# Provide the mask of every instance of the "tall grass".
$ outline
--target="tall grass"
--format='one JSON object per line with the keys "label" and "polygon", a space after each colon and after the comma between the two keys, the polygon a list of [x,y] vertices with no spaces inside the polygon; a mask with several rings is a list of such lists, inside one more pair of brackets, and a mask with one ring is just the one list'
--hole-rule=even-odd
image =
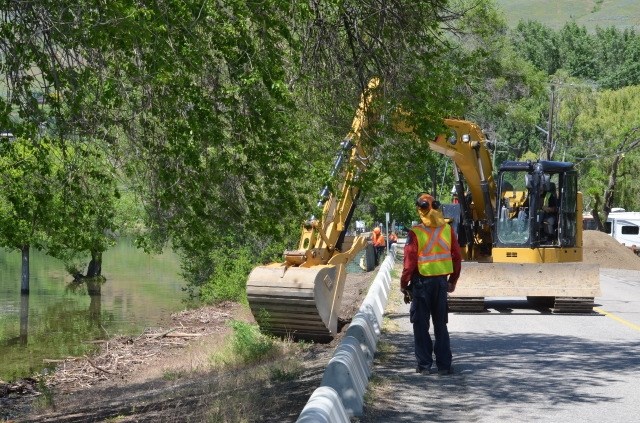
{"label": "tall grass", "polygon": [[277,355],[280,349],[278,344],[275,339],[261,333],[257,325],[254,325],[244,322],[232,320],[229,324],[233,330],[228,343],[211,357],[212,364],[216,367],[232,367],[263,362]]}
{"label": "tall grass", "polygon": [[212,367],[237,368],[260,364],[267,364],[255,376],[271,379],[273,381],[289,381],[297,379],[304,372],[304,367],[296,356],[296,352],[309,346],[305,343],[295,343],[290,339],[281,340],[261,333],[258,326],[239,321],[231,321],[229,324],[233,331],[226,344],[211,357]]}
{"label": "tall grass", "polygon": [[246,286],[247,276],[255,265],[253,256],[249,248],[245,247],[241,247],[236,249],[223,248],[210,252],[210,259],[214,265],[214,270],[208,282],[200,289],[200,299],[207,303],[214,303],[227,300],[246,303]]}

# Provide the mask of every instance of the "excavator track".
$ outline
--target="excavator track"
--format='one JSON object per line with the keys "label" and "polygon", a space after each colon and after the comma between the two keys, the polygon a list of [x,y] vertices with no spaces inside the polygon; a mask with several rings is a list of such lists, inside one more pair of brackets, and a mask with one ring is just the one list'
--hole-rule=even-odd
{"label": "excavator track", "polygon": [[449,312],[470,313],[476,313],[485,311],[484,301],[484,297],[451,297],[451,295],[448,299],[448,306]]}
{"label": "excavator track", "polygon": [[553,313],[564,313],[589,314],[594,313],[593,308],[595,306],[594,301],[594,297],[555,297],[553,309]]}

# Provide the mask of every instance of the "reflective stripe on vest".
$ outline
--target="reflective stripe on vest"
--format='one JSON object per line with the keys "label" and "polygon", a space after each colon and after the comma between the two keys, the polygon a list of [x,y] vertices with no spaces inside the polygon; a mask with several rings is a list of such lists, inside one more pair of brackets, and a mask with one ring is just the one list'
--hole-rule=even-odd
{"label": "reflective stripe on vest", "polygon": [[437,228],[427,227],[423,225],[416,225],[411,230],[416,236],[418,243],[418,270],[421,275],[426,276],[432,276],[445,275],[453,273],[453,263],[451,255],[451,243],[452,229],[448,224]]}

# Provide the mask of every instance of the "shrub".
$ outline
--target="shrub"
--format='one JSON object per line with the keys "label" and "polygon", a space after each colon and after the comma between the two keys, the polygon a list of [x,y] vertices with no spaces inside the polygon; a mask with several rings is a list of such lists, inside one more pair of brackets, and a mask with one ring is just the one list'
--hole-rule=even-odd
{"label": "shrub", "polygon": [[213,271],[207,283],[202,286],[200,292],[200,297],[204,302],[211,303],[215,303],[223,301],[234,301],[246,303],[246,285],[247,277],[254,265],[251,252],[248,247],[241,247],[232,250],[225,248],[216,249],[210,253],[210,257],[213,267]]}

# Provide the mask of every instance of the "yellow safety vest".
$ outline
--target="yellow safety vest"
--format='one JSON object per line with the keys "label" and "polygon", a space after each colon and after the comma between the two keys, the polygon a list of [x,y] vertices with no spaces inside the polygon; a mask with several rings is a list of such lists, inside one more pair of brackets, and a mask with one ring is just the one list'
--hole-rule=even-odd
{"label": "yellow safety vest", "polygon": [[447,224],[436,228],[419,225],[412,227],[411,231],[415,234],[418,242],[418,270],[421,275],[426,276],[430,276],[447,275],[453,273],[453,262],[451,254],[451,239],[453,232],[449,224]]}

